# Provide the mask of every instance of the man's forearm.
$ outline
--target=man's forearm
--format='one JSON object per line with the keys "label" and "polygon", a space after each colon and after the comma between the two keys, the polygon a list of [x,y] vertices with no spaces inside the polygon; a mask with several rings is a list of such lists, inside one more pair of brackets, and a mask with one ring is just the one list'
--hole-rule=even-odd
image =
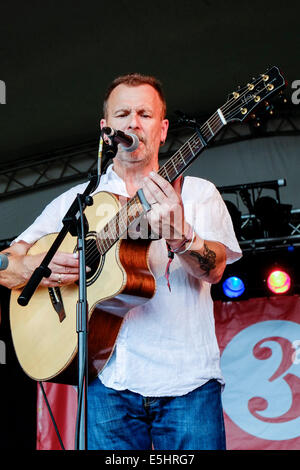
{"label": "man's forearm", "polygon": [[9,261],[6,269],[0,272],[0,284],[11,289],[24,286],[31,275],[30,269],[26,265],[25,258],[29,249],[31,245],[22,241],[15,243],[1,252],[7,256]]}
{"label": "man's forearm", "polygon": [[23,257],[12,253],[8,250],[1,251],[1,254],[5,254],[8,258],[8,265],[6,269],[0,272],[0,284],[10,289],[20,287],[25,284],[26,281],[24,277],[23,261]]}
{"label": "man's forearm", "polygon": [[196,236],[192,245],[186,252],[177,255],[186,271],[193,276],[197,278],[201,278],[213,284],[219,282],[226,266],[226,253],[224,245],[218,242],[203,240],[200,237]]}

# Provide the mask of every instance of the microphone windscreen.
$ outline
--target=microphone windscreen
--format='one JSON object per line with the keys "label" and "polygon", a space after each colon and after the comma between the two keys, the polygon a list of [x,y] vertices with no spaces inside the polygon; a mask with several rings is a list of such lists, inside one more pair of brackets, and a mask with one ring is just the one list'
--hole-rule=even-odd
{"label": "microphone windscreen", "polygon": [[0,270],[4,270],[8,267],[9,261],[8,256],[3,253],[4,254],[0,254]]}
{"label": "microphone windscreen", "polygon": [[135,134],[131,133],[126,134],[131,137],[133,140],[132,144],[128,147],[123,146],[125,145],[120,144],[121,148],[127,152],[131,152],[135,151],[138,147],[139,145],[139,141],[138,137]]}

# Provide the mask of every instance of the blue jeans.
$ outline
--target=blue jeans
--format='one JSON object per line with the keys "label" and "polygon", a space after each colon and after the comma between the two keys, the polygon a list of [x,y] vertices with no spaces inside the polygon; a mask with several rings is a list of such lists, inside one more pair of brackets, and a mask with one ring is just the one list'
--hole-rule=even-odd
{"label": "blue jeans", "polygon": [[211,380],[202,386],[184,396],[174,397],[144,397],[128,390],[118,391],[105,387],[97,378],[88,386],[88,410],[87,414],[88,426],[88,450],[150,450],[154,447],[154,450],[225,450],[225,435],[221,397],[221,386],[216,380]]}

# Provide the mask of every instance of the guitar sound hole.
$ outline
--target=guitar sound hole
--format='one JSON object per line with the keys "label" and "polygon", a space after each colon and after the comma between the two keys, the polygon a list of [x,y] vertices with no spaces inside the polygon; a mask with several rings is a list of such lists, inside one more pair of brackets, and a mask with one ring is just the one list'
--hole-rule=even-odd
{"label": "guitar sound hole", "polygon": [[[92,270],[86,273],[87,286],[91,285],[98,277],[101,273],[104,262],[105,256],[101,256],[98,250],[96,240],[96,232],[89,232],[86,237],[86,249],[85,253],[86,261],[86,265]],[[75,251],[77,251],[77,247],[76,249]]]}

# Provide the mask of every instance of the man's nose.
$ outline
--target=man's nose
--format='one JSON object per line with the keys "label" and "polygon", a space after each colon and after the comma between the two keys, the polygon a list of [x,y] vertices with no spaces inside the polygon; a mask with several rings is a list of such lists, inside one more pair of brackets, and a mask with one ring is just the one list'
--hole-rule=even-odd
{"label": "man's nose", "polygon": [[132,113],[131,115],[130,113],[128,124],[128,129],[135,129],[140,128],[140,118],[138,114],[136,113]]}

